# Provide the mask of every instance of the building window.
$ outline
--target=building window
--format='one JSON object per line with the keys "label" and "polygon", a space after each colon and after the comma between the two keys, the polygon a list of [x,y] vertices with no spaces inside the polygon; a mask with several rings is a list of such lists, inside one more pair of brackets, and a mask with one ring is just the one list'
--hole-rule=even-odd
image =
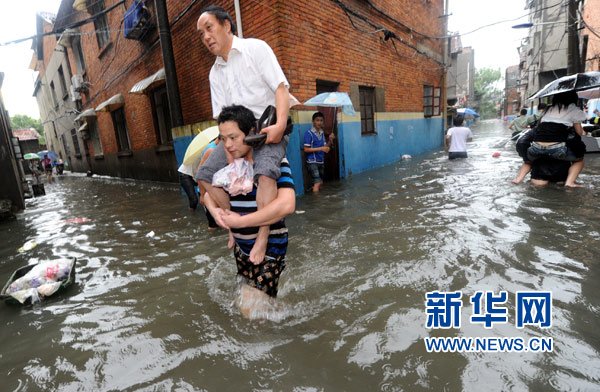
{"label": "building window", "polygon": [[67,156],[71,156],[69,145],[65,136],[65,133],[62,133],[60,138],[63,146],[63,148]]}
{"label": "building window", "polygon": [[124,111],[122,107],[112,112],[111,113],[112,118],[115,131],[118,149],[119,152],[124,151],[130,151],[130,146],[128,132],[126,124]]}
{"label": "building window", "polygon": [[73,39],[72,44],[72,48],[76,62],[77,69],[77,73],[84,74],[86,68],[85,61],[81,44],[81,41],[79,37],[77,37]]}
{"label": "building window", "polygon": [[63,100],[66,100],[68,97],[68,91],[66,83],[62,65],[58,67],[58,75],[61,88],[63,95]]}
{"label": "building window", "polygon": [[91,122],[88,122],[88,128],[90,135],[90,139],[92,143],[94,157],[95,156],[103,155],[103,151],[102,146],[99,135],[97,122],[93,121],[89,121]]}
{"label": "building window", "polygon": [[316,79],[316,93],[319,94],[327,92],[334,92],[338,91],[339,83],[340,82],[336,82],[323,80]]}
{"label": "building window", "polygon": [[77,137],[77,133],[76,129],[72,129],[71,132],[71,136],[75,152],[75,154],[77,157],[81,157],[81,152],[79,142]]}
{"label": "building window", "polygon": [[172,141],[172,137],[171,128],[172,128],[166,87],[163,86],[152,91],[151,95],[155,127],[157,135],[157,144],[162,145],[167,144]]}
{"label": "building window", "polygon": [[374,109],[376,105],[375,100],[375,88],[363,86],[359,86],[360,109],[361,119],[361,134],[374,134],[375,132]]}
{"label": "building window", "polygon": [[[102,14],[94,18],[94,24],[98,46],[100,50],[106,47],[109,42],[109,28],[106,14]],[[104,0],[94,0],[89,6],[89,10],[92,16],[97,15],[105,10]]]}
{"label": "building window", "polygon": [[54,108],[54,109],[58,109],[58,101],[55,89],[55,86],[53,81],[51,81],[50,84],[51,95]]}
{"label": "building window", "polygon": [[441,100],[441,88],[428,85],[424,85],[423,92],[423,111],[425,117],[438,116],[441,112],[440,104]]}

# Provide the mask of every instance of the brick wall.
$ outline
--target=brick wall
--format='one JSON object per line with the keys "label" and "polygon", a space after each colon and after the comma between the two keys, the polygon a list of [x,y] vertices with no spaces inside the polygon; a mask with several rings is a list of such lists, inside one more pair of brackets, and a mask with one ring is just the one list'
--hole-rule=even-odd
{"label": "brick wall", "polygon": [[[350,91],[350,83],[385,88],[385,110],[392,112],[423,112],[423,84],[443,87],[443,70],[440,64],[417,52],[414,48],[434,53],[440,60],[443,52],[441,39],[435,38],[443,36],[442,0],[380,0],[375,2],[389,17],[384,16],[361,0],[343,0],[348,8],[346,12],[333,0],[308,1],[304,0],[279,0],[266,2],[242,2],[242,19],[244,36],[263,39],[273,48],[291,85],[291,91],[301,102],[316,94],[316,79],[340,82],[339,91]],[[125,39],[123,35],[123,19],[126,9],[134,0],[127,0],[124,6],[119,6],[107,14],[110,30],[110,44],[99,52],[93,22],[80,26],[81,42],[86,64],[86,77],[90,84],[89,92],[82,99],[83,108],[93,108],[112,96],[121,92],[125,99],[125,112],[132,150],[148,150],[158,145],[149,96],[128,93],[134,84],[156,72],[162,66],[162,55],[156,30],[142,42]],[[207,74],[215,59],[202,44],[196,29],[196,22],[202,8],[209,3],[174,0],[167,0],[184,123],[189,124],[210,119],[212,114]],[[104,155],[116,154],[117,147],[113,124],[109,113],[98,113],[98,127]],[[68,24],[89,17],[89,13],[68,11]],[[396,34],[399,40],[384,41],[383,31],[373,32],[383,27]],[[235,17],[232,1],[223,0],[213,2],[222,6]],[[75,60],[71,49],[69,54],[72,73],[75,73]],[[117,0],[105,0],[106,9],[114,4]],[[53,50],[54,44],[47,43],[44,50]],[[151,12],[156,15],[152,1],[148,1]],[[363,20],[352,13],[357,13],[368,20]],[[433,37],[427,38],[418,33]]]}
{"label": "brick wall", "polygon": [[582,32],[583,35],[588,35],[589,39],[585,67],[585,71],[600,71],[600,38],[595,34],[600,34],[600,9],[600,0],[586,0],[584,4],[584,9],[583,16],[586,23],[590,25],[595,32],[591,32],[588,28],[584,28]]}

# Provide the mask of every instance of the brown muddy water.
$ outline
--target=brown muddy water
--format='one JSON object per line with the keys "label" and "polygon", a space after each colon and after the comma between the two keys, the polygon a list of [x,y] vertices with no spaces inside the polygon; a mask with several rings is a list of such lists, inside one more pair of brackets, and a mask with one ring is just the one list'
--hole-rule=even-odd
{"label": "brown muddy water", "polygon": [[[448,162],[442,150],[324,186],[322,194],[299,197],[296,214],[288,218],[290,245],[279,297],[285,310],[273,321],[246,321],[232,304],[236,293],[235,266],[223,232],[208,233],[203,215],[188,213],[185,200],[175,185],[70,176],[46,186],[47,196],[31,200],[16,221],[0,224],[0,279],[3,285],[13,270],[28,263],[65,256],[78,258],[76,284],[65,293],[28,308],[0,305],[0,377],[3,391],[402,391],[497,391],[600,390],[600,226],[600,155],[588,155],[581,180],[587,187],[571,191],[555,185],[542,189],[509,183],[520,163],[502,122],[483,122],[476,129],[468,160]],[[465,299],[461,328],[442,331],[425,328],[425,293],[460,290],[467,296],[478,290],[507,291],[510,298],[519,290],[553,291],[552,327],[543,331],[536,327],[516,328],[512,317],[514,302],[509,300],[509,323],[488,329],[469,323]],[[528,337],[541,335],[555,339],[551,353],[427,353],[423,338],[427,336],[465,336]],[[17,249],[32,239],[38,246],[21,254]],[[494,151],[501,151],[501,158],[491,158]]]}

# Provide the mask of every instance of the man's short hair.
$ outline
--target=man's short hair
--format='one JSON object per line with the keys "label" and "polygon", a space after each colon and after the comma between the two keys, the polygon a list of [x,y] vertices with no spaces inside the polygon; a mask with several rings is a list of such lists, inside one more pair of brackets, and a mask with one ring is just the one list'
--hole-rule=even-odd
{"label": "man's short hair", "polygon": [[224,25],[225,21],[229,21],[231,28],[232,34],[236,34],[237,30],[232,18],[228,12],[223,8],[219,6],[215,5],[209,5],[202,10],[200,14],[207,13],[214,15],[221,25]]}
{"label": "man's short hair", "polygon": [[244,106],[238,105],[233,105],[222,108],[222,109],[217,119],[217,123],[221,124],[225,122],[232,121],[237,123],[238,127],[246,136],[255,128],[256,122],[253,112],[249,109]]}
{"label": "man's short hair", "polygon": [[319,117],[324,119],[324,114],[322,112],[318,111],[316,112],[312,115],[312,121],[313,121],[317,118]]}
{"label": "man's short hair", "polygon": [[524,108],[520,110],[520,115],[527,115],[528,110],[525,108]]}
{"label": "man's short hair", "polygon": [[454,117],[453,121],[453,125],[456,126],[460,126],[462,125],[464,120],[464,116],[462,114],[458,114]]}

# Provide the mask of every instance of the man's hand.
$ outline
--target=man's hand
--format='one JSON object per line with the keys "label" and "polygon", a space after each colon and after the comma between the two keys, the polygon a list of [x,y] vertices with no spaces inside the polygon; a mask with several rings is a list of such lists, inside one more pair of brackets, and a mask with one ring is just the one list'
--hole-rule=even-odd
{"label": "man's hand", "polygon": [[330,151],[330,147],[328,146],[324,146],[323,148],[322,146],[322,151],[326,153],[328,153]]}
{"label": "man's hand", "polygon": [[279,143],[282,139],[286,128],[286,123],[281,124],[278,123],[262,129],[260,132],[262,134],[268,134],[265,142],[267,144],[275,144]]}

